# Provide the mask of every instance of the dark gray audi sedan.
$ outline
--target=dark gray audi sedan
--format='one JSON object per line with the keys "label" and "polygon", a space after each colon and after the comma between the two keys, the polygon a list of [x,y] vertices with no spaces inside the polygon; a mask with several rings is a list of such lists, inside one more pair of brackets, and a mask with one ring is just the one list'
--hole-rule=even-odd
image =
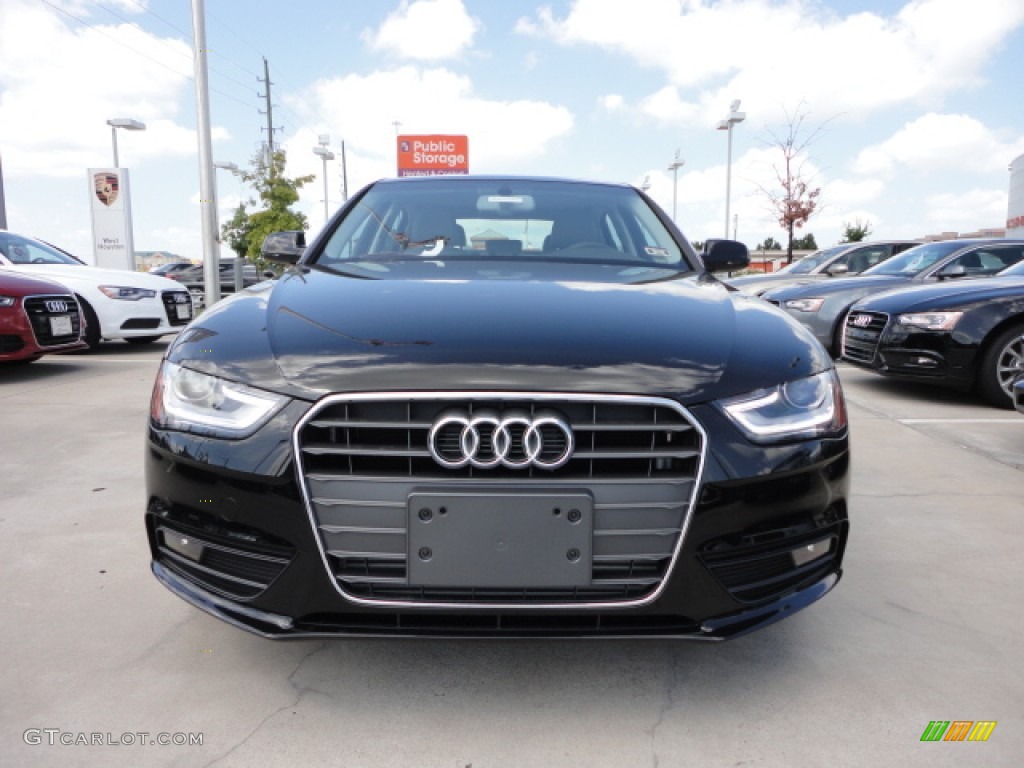
{"label": "dark gray audi sedan", "polygon": [[155,577],[184,600],[239,627],[273,638],[340,635],[511,637],[644,636],[723,639],[767,625],[818,600],[838,583],[847,539],[848,427],[840,385],[826,350],[785,313],[724,286],[709,272],[743,267],[747,249],[733,241],[710,241],[702,258],[659,208],[633,186],[533,178],[453,176],[380,181],[356,194],[308,246],[301,231],[272,235],[264,245],[264,256],[290,265],[281,278],[240,292],[200,315],[169,347],[154,387],[148,430],[146,525]]}

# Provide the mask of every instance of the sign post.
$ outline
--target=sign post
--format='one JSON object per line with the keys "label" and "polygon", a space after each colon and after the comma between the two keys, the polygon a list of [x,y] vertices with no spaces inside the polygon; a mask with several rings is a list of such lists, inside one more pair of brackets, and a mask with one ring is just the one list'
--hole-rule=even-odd
{"label": "sign post", "polygon": [[397,173],[398,177],[411,176],[426,176],[456,174],[464,175],[469,173],[468,149],[468,137],[464,135],[398,135],[397,140],[398,144],[397,159]]}
{"label": "sign post", "polygon": [[131,219],[129,173],[127,169],[119,168],[88,168],[88,179],[93,241],[93,259],[96,267],[135,271],[134,246]]}

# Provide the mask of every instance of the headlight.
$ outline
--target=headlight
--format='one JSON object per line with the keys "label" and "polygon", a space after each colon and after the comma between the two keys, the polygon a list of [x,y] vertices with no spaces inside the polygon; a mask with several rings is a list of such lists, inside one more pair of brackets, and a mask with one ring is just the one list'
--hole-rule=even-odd
{"label": "headlight", "polygon": [[837,433],[845,427],[847,422],[841,387],[834,369],[813,376],[784,383],[775,387],[760,390],[741,396],[718,401],[717,405],[753,442],[765,443],[825,436]]}
{"label": "headlight", "polygon": [[136,301],[145,298],[152,298],[156,296],[156,291],[152,290],[123,286],[116,286],[102,285],[97,288],[109,298],[115,299]]}
{"label": "headlight", "polygon": [[17,298],[8,296],[0,296],[0,307],[9,307],[14,306],[17,302]]}
{"label": "headlight", "polygon": [[286,403],[288,398],[202,373],[165,361],[159,370],[151,401],[151,419],[158,426],[168,429],[226,438],[241,438],[252,434]]}
{"label": "headlight", "polygon": [[788,309],[804,312],[817,312],[821,307],[825,299],[820,297],[812,298],[789,300],[785,302],[784,306]]}
{"label": "headlight", "polygon": [[897,319],[899,324],[905,325],[932,331],[951,331],[962,316],[963,312],[924,312],[922,313],[911,313],[899,315]]}

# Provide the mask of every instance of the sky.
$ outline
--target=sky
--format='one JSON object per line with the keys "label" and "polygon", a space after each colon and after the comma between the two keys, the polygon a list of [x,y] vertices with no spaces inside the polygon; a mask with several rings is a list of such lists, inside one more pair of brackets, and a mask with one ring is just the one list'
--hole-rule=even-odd
{"label": "sky", "polygon": [[[395,172],[396,134],[467,134],[470,171],[561,176],[643,185],[693,241],[725,236],[728,134],[715,128],[737,98],[747,119],[733,127],[729,232],[752,248],[769,236],[784,243],[784,234],[768,206],[765,190],[777,191],[781,156],[774,142],[800,116],[803,177],[821,191],[819,209],[800,233],[812,232],[821,248],[841,241],[846,224],[868,223],[873,238],[905,238],[1006,226],[1010,162],[1024,151],[1024,0],[575,0],[528,2],[520,0],[205,0],[214,160],[246,167],[267,138],[263,60],[269,65],[275,142],[287,151],[289,175],[315,174],[298,203],[314,233],[324,225],[324,162],[311,151],[325,133],[338,159],[327,163],[326,198],[331,212],[342,203],[341,145],[344,140],[349,193]],[[110,118],[127,117],[146,122],[145,132],[118,131],[119,162],[130,170],[135,250],[166,250],[190,259],[202,259],[198,150],[191,3],[186,0],[0,0],[0,151],[9,230],[45,239],[92,261],[87,168],[112,165]],[[216,172],[221,221],[252,192],[228,171]],[[677,153],[685,165],[669,171]]]}

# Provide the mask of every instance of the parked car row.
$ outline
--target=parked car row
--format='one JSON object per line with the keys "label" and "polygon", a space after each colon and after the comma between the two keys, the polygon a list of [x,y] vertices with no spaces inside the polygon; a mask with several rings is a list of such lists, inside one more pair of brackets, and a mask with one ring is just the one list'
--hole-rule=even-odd
{"label": "parked car row", "polygon": [[45,242],[0,230],[0,267],[23,275],[52,281],[68,289],[73,296],[81,313],[80,331],[82,340],[91,348],[96,348],[102,340],[122,339],[127,342],[139,344],[150,343],[164,335],[175,333],[187,324],[194,315],[190,294],[177,282],[158,275],[93,267],[62,250]]}
{"label": "parked car row", "polygon": [[889,258],[856,276],[814,283],[792,284],[763,291],[762,297],[800,321],[834,356],[886,376],[976,391],[995,406],[1013,408],[1015,381],[1024,374],[1024,239],[962,239],[921,244]]}
{"label": "parked car row", "polygon": [[819,251],[792,263],[773,273],[742,276],[728,280],[730,284],[746,293],[759,296],[771,289],[789,285],[804,284],[835,277],[856,275],[904,251],[919,245],[923,241],[911,240],[890,240],[890,241],[860,242],[843,244]]}

